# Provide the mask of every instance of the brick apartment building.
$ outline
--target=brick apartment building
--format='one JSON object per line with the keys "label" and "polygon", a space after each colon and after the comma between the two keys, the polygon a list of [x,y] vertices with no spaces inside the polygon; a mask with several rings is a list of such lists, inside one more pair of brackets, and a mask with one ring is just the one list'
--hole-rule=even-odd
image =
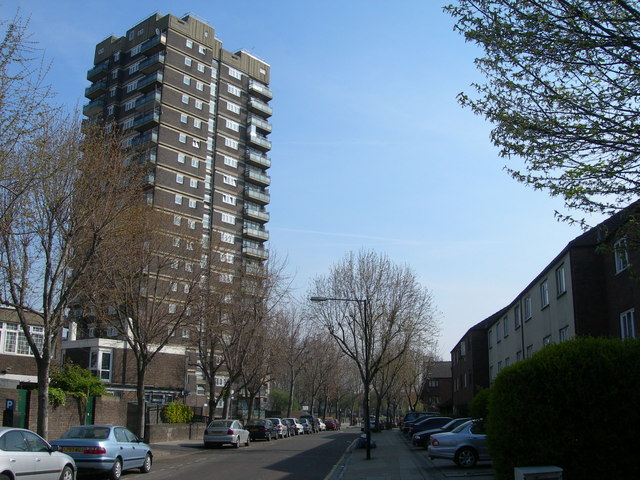
{"label": "brick apartment building", "polygon": [[[589,336],[619,338],[636,338],[638,333],[635,310],[640,307],[640,287],[637,268],[640,263],[638,251],[637,220],[640,204],[634,204],[574,239],[502,310],[472,327],[451,352],[454,382],[454,408],[464,411],[477,391],[477,387],[489,385],[501,369],[530,356],[551,343],[562,342],[577,336]],[[479,376],[475,373],[487,370],[488,376]],[[469,354],[470,344],[474,350]]]}
{"label": "brick apartment building", "polygon": [[[86,77],[91,83],[84,93],[90,102],[82,108],[88,122],[121,130],[135,160],[149,166],[144,200],[163,216],[162,234],[171,236],[176,251],[175,273],[164,281],[177,295],[189,287],[183,278],[200,265],[211,289],[239,287],[251,275],[260,275],[269,255],[264,243],[270,238],[265,226],[268,221],[270,149],[271,115],[270,65],[245,51],[231,52],[224,50],[212,26],[192,15],[181,17],[155,14],[133,26],[121,37],[110,36],[96,45],[93,65]],[[92,324],[91,316],[81,314],[75,318],[63,347],[65,357],[96,372],[113,394],[129,398],[135,389],[134,358],[117,330]],[[146,378],[147,401],[163,403],[180,398],[191,405],[202,406],[208,399],[208,387],[200,372],[189,341],[189,331],[178,331],[151,366]],[[223,372],[215,380],[220,390],[227,380]],[[180,307],[180,301],[166,304],[169,313]]]}

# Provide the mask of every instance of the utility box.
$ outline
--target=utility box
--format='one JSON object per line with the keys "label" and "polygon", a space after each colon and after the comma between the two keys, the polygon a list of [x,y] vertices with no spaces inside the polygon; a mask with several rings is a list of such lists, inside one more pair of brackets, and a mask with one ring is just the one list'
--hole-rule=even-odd
{"label": "utility box", "polygon": [[562,468],[554,466],[534,466],[530,467],[514,467],[514,474],[515,480],[562,480],[563,476],[563,472]]}

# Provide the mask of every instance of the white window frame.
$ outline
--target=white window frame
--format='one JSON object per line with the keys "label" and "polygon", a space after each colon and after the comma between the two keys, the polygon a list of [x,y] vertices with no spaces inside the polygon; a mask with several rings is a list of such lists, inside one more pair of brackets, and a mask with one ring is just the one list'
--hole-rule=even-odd
{"label": "white window frame", "polygon": [[225,212],[222,212],[221,215],[221,221],[225,223],[231,224],[235,224],[236,223],[236,219],[235,215],[230,214]]}
{"label": "white window frame", "polygon": [[546,279],[541,282],[540,287],[540,295],[541,309],[543,309],[549,306],[549,295],[548,280]]}
{"label": "white window frame", "polygon": [[239,123],[232,120],[228,119],[225,118],[225,124],[226,128],[239,133],[240,125]]}
{"label": "white window frame", "polygon": [[241,108],[240,106],[232,102],[226,101],[227,106],[227,110],[237,114],[240,114]]}
{"label": "white window frame", "polygon": [[236,86],[231,84],[227,84],[227,92],[231,94],[240,97],[242,92],[241,89]]}
{"label": "white window frame", "polygon": [[242,72],[239,71],[231,67],[228,67],[229,75],[230,76],[236,78],[240,80],[242,79]]}
{"label": "white window frame", "polygon": [[621,339],[633,339],[637,338],[636,329],[635,314],[635,310],[632,308],[620,314],[620,323]]}
{"label": "white window frame", "polygon": [[627,247],[627,242],[626,238],[622,238],[614,243],[615,272],[617,274],[627,269],[630,264]]}
{"label": "white window frame", "polygon": [[237,197],[224,193],[222,193],[222,201],[225,203],[232,205],[236,205],[237,203]]}
{"label": "white window frame", "polygon": [[223,179],[223,183],[233,186],[237,186],[237,178],[234,177],[230,175],[224,174],[222,174]]}
{"label": "white window frame", "polygon": [[239,142],[236,140],[226,137],[224,137],[224,143],[226,147],[237,150],[239,146]]}
{"label": "white window frame", "polygon": [[566,283],[565,268],[563,263],[556,270],[556,278],[557,296],[561,296],[562,294],[566,293],[567,289]]}
{"label": "white window frame", "polygon": [[177,173],[176,176],[176,183],[181,184],[185,183],[184,182],[184,175]]}

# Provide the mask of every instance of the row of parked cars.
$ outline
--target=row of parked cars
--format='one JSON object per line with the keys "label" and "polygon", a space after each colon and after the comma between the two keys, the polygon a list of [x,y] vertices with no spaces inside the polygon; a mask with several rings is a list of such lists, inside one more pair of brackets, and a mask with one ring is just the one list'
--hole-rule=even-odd
{"label": "row of parked cars", "polygon": [[483,419],[459,418],[454,418],[431,413],[416,414],[411,411],[412,415],[402,423],[401,431],[410,438],[413,445],[427,448],[429,457],[452,460],[460,467],[467,468],[475,466],[478,461],[490,461]]}
{"label": "row of parked cars", "polygon": [[230,420],[220,419],[211,421],[206,427],[203,437],[203,442],[205,447],[219,446],[229,444],[237,448],[242,445],[249,446],[250,442],[256,440],[264,440],[269,441],[299,435],[310,434],[326,430],[340,430],[340,422],[332,418],[327,418],[323,421],[317,417],[310,415],[305,415],[298,418],[271,418],[250,420],[245,426],[238,420]]}
{"label": "row of parked cars", "polygon": [[148,473],[152,468],[153,456],[150,446],[124,427],[108,425],[75,426],[63,434],[60,438],[49,443],[30,430],[10,427],[0,427],[0,479],[4,480],[34,478],[41,480],[74,480],[78,474],[93,474],[108,475],[111,480],[119,480],[124,470],[138,469],[143,473]]}

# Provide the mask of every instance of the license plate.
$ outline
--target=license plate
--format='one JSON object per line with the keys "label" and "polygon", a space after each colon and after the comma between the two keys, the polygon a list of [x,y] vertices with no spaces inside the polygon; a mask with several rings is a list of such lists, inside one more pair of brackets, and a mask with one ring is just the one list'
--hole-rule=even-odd
{"label": "license plate", "polygon": [[213,431],[215,432],[210,432],[214,435],[221,435],[225,434],[225,432],[217,431]]}
{"label": "license plate", "polygon": [[261,431],[257,428],[251,428],[250,431],[252,432],[256,432]]}
{"label": "license plate", "polygon": [[84,448],[82,447],[63,447],[63,452],[71,452],[80,453],[84,452]]}

